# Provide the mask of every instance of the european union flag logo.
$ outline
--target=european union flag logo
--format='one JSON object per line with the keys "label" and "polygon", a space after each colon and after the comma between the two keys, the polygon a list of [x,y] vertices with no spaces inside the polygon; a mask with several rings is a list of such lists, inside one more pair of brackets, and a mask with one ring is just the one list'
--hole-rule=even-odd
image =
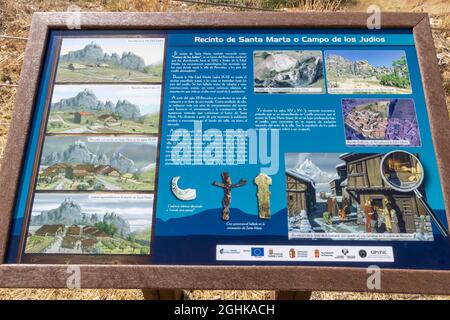
{"label": "european union flag logo", "polygon": [[252,247],[251,250],[251,256],[260,257],[264,256],[264,248],[254,247]]}

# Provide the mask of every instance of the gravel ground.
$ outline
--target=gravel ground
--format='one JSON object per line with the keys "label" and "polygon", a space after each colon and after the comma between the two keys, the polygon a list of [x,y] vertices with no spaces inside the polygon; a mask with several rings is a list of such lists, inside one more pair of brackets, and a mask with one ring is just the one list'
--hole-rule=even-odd
{"label": "gravel ground", "polygon": [[[197,11],[201,10],[214,11],[222,11],[226,9],[183,4],[171,1],[141,0],[122,1],[116,0],[71,1],[51,0],[30,1],[22,0],[0,0],[0,34],[4,34],[27,38],[32,13],[38,11],[65,11],[70,4],[75,4],[85,11]],[[369,1],[357,1],[356,5],[345,10],[365,11],[368,3],[379,4],[383,10],[402,11],[426,11],[432,13],[433,33],[438,54],[438,59],[444,83],[447,99],[447,106],[450,106],[450,19],[448,2],[439,0],[419,1],[415,4],[411,1],[379,1],[371,0]],[[95,300],[118,299],[143,299],[142,292],[138,290],[114,290],[110,289],[98,290],[83,289],[79,290],[56,289],[0,289],[0,299],[91,299]],[[0,39],[0,83],[14,85],[18,82],[26,41],[20,40]],[[328,299],[355,300],[368,299],[373,300],[410,299],[450,299],[450,296],[441,296],[394,294],[342,292],[313,292],[312,299]],[[5,156],[4,151],[8,129],[12,114],[16,91],[15,87],[0,86],[0,161]],[[270,291],[210,291],[197,290],[186,292],[187,299],[270,299],[274,293]]]}

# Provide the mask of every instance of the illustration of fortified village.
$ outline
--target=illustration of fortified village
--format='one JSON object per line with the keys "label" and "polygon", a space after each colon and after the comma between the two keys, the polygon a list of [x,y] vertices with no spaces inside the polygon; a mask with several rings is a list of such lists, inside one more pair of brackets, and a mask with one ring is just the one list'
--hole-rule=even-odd
{"label": "illustration of fortified village", "polygon": [[151,227],[151,211],[153,198],[125,199],[111,197],[94,201],[85,194],[36,194],[33,211],[30,221],[27,237],[25,252],[29,254],[43,253],[50,254],[140,254],[148,255],[150,251]]}
{"label": "illustration of fortified village", "polygon": [[[430,217],[426,213],[413,192],[407,193],[396,191],[385,184],[380,173],[380,164],[383,154],[363,154],[359,153],[333,154],[321,154],[287,153],[286,158],[286,191],[287,195],[289,234],[290,239],[301,238],[318,239],[322,238],[335,239],[374,240],[380,239],[397,240],[433,240]],[[390,165],[405,169],[411,168],[410,158],[399,159]],[[287,163],[297,163],[289,168]]]}
{"label": "illustration of fortified village", "polygon": [[93,190],[98,191],[109,190],[118,191],[125,190],[150,191],[154,189],[156,162],[156,140],[141,142],[126,141],[113,143],[106,141],[95,142],[89,141],[89,137],[55,136],[48,136],[44,145],[37,183],[37,190],[73,190],[82,191]]}
{"label": "illustration of fortified village", "polygon": [[346,139],[347,145],[387,145],[395,145],[420,146],[421,143],[419,130],[413,100],[409,99],[343,99],[342,104],[344,119]]}
{"label": "illustration of fortified village", "polygon": [[54,90],[47,128],[47,133],[68,133],[72,134],[85,133],[128,134],[128,133],[145,134],[157,133],[159,128],[159,110],[161,85],[145,86],[115,85],[57,85]]}

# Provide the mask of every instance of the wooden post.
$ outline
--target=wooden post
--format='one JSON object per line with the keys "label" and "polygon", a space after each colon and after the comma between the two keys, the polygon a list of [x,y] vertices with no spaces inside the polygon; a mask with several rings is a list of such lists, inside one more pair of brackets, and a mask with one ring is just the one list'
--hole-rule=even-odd
{"label": "wooden post", "polygon": [[312,292],[310,291],[275,291],[274,294],[275,300],[310,300]]}
{"label": "wooden post", "polygon": [[160,290],[146,289],[142,289],[143,297],[144,295],[144,300],[182,300],[184,295],[183,290]]}

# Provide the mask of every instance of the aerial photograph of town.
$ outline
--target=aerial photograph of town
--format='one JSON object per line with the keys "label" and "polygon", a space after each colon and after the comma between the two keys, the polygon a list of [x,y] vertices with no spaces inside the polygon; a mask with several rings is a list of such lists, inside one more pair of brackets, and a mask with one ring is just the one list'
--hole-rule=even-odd
{"label": "aerial photograph of town", "polygon": [[321,51],[306,51],[284,50],[282,51],[255,51],[253,56],[254,70],[254,93],[324,93],[324,75],[322,54]]}
{"label": "aerial photograph of town", "polygon": [[62,42],[56,77],[56,82],[104,82],[108,83],[121,82],[150,82],[162,83],[162,70],[164,50],[164,38],[64,38]]}
{"label": "aerial photograph of town", "polygon": [[150,191],[154,190],[157,148],[157,139],[153,137],[77,136],[46,136],[42,153],[36,188],[38,190],[75,190],[80,191],[93,190],[97,191],[110,190],[119,191],[123,190]]}
{"label": "aerial photograph of town", "polygon": [[159,129],[161,85],[91,85],[56,85],[53,93],[47,128],[47,133],[96,133],[119,134],[135,133],[148,134],[157,134]]}
{"label": "aerial photograph of town", "polygon": [[342,106],[345,128],[346,144],[350,146],[374,145],[420,146],[421,142],[420,133],[413,99],[342,99]]}
{"label": "aerial photograph of town", "polygon": [[356,93],[377,94],[412,94],[409,72],[405,52],[401,50],[330,50],[325,52],[325,57],[327,84],[329,94],[352,94]]}
{"label": "aerial photograph of town", "polygon": [[[433,236],[430,217],[413,192],[408,193],[396,191],[385,184],[381,176],[380,164],[384,154],[376,153],[285,153],[285,167],[289,239],[375,240],[404,240],[433,241]],[[413,172],[414,163],[410,162],[411,158],[396,159],[397,163],[390,163],[394,166],[402,168],[404,172]]]}
{"label": "aerial photograph of town", "polygon": [[48,193],[36,193],[29,222],[26,242],[25,253],[30,254],[115,254],[150,255],[150,250],[153,203],[153,194],[112,194],[60,193],[56,194]]}

